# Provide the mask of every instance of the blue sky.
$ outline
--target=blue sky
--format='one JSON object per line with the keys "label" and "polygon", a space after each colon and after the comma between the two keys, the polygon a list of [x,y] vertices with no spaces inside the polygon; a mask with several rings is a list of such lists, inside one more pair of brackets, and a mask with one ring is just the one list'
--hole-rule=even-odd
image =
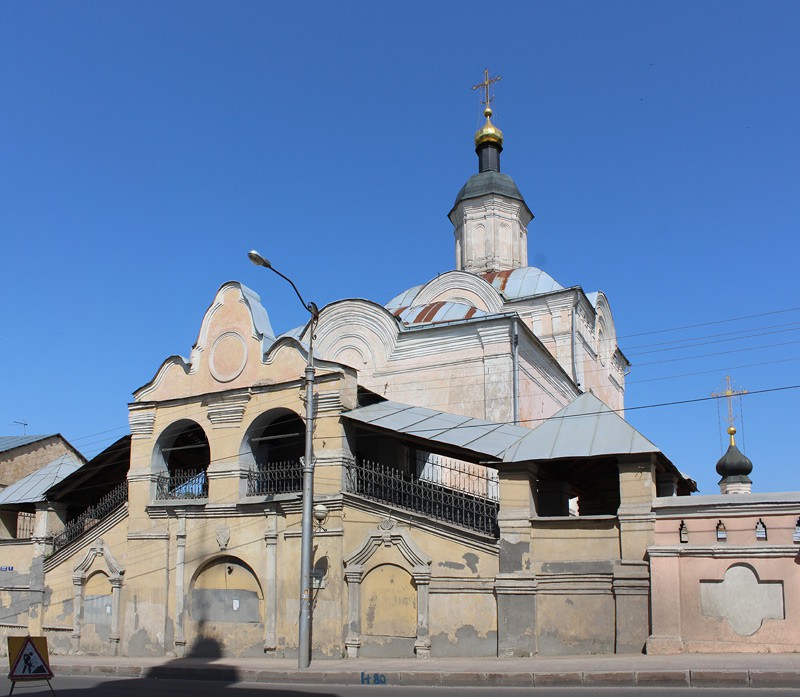
{"label": "blue sky", "polygon": [[[14,421],[27,420],[29,433],[61,432],[90,456],[126,432],[130,392],[149,380],[168,354],[188,355],[214,291],[226,280],[238,279],[259,292],[278,333],[306,319],[289,286],[247,262],[246,250],[258,248],[320,305],[346,296],[385,300],[454,266],[452,231],[446,216],[462,183],[477,169],[472,138],[482,109],[471,87],[486,66],[503,77],[496,90],[495,121],[505,134],[502,169],[514,177],[536,217],[529,229],[530,260],[564,285],[604,291],[610,300],[622,347],[633,363],[626,399],[628,408],[701,398],[722,387],[726,373],[751,392],[800,384],[800,299],[797,292],[800,75],[796,37],[800,8],[797,2],[425,2],[383,3],[147,2],[8,2],[0,4],[0,203],[0,276],[5,300],[0,335],[0,433],[22,433]],[[709,493],[717,492],[714,466],[722,451],[717,403],[708,401],[628,411],[628,419]],[[754,490],[798,489],[795,434],[800,389],[745,396],[740,444],[754,463]]]}

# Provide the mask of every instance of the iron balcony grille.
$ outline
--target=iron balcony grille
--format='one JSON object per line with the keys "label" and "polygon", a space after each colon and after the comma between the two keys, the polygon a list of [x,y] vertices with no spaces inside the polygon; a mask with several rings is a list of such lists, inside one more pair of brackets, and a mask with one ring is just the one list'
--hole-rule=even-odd
{"label": "iron balcony grille", "polygon": [[[386,503],[482,533],[497,537],[499,533],[497,525],[498,502],[489,498],[438,483],[414,473],[403,472],[396,468],[375,462],[362,460],[347,466],[345,489],[369,499]],[[443,471],[442,475],[447,477],[461,473]],[[448,469],[446,464],[440,464],[444,471]]]}
{"label": "iron balcony grille", "polygon": [[495,502],[499,502],[499,475],[498,470],[482,465],[446,457],[425,451],[418,450],[408,453],[409,470],[414,470],[420,480],[427,481],[447,488],[456,490]]}
{"label": "iron balcony grille", "polygon": [[33,535],[35,523],[35,513],[32,513],[24,511],[19,511],[17,518],[17,530],[16,537],[19,539],[30,539]]}
{"label": "iron balcony grille", "polygon": [[248,471],[247,496],[261,496],[275,494],[302,492],[303,482],[302,462],[298,460],[269,462],[262,466]]}
{"label": "iron balcony grille", "polygon": [[157,479],[156,494],[156,500],[185,500],[204,499],[208,497],[208,479],[205,470],[173,470],[173,471],[161,474]]}
{"label": "iron balcony grille", "polygon": [[75,518],[66,524],[64,531],[54,537],[53,541],[54,547],[53,551],[56,552],[94,527],[128,500],[128,483],[126,479],[115,487],[98,501],[95,505],[91,506]]}

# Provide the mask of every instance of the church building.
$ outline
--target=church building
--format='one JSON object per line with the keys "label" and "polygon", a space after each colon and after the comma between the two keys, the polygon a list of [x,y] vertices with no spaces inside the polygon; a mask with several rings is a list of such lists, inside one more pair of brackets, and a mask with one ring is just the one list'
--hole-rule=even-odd
{"label": "church building", "polygon": [[[651,627],[651,552],[659,542],[661,592],[668,593],[684,557],[677,522],[714,514],[715,507],[690,509],[696,487],[659,448],[624,420],[625,377],[630,366],[618,346],[609,300],[602,292],[562,286],[543,270],[528,265],[528,228],[534,217],[513,179],[499,169],[504,136],[493,122],[486,74],[485,123],[474,136],[478,171],[461,187],[447,215],[453,226],[455,269],[399,293],[386,304],[347,298],[313,311],[308,324],[278,336],[256,292],[233,280],[220,287],[207,310],[188,358],[171,355],[135,393],[129,407],[130,434],[32,500],[37,532],[22,545],[8,526],[2,544],[17,559],[11,572],[0,571],[0,593],[15,600],[3,605],[5,633],[28,631],[48,636],[52,651],[139,656],[198,656],[211,645],[225,656],[297,656],[302,502],[307,407],[304,374],[313,365],[314,518],[311,598],[313,658],[556,655],[686,650],[663,597]],[[780,632],[799,611],[797,571],[773,563],[769,570],[794,589],[795,599],[782,605],[769,593],[767,616],[776,647],[792,645]],[[700,623],[693,650],[704,650],[702,635],[728,620],[720,599],[710,625]],[[759,640],[733,631],[714,650]],[[789,501],[782,510],[784,528],[798,502]],[[711,570],[714,582],[729,578],[719,564]],[[731,584],[759,583],[740,571]],[[692,535],[705,536],[705,522]]]}

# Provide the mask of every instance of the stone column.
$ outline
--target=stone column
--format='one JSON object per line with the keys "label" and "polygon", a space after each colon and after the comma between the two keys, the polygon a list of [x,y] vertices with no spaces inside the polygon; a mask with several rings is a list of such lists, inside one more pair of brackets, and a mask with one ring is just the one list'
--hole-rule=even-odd
{"label": "stone column", "polygon": [[647,640],[647,654],[678,654],[683,652],[681,620],[681,580],[679,550],[672,548],[651,548],[649,550],[650,562],[651,594],[651,633]]}
{"label": "stone column", "polygon": [[178,530],[176,534],[176,560],[175,593],[175,653],[177,657],[183,657],[185,653],[186,640],[185,635],[185,567],[186,529],[186,520],[185,515],[181,510],[178,514]]}
{"label": "stone column", "polygon": [[79,576],[73,576],[74,601],[73,622],[73,630],[71,638],[71,653],[78,653],[80,650],[80,643],[83,619],[83,593],[82,578]]}
{"label": "stone column", "polygon": [[495,584],[497,599],[498,657],[530,656],[536,653],[535,579],[531,569],[531,517],[536,514],[535,494],[537,483],[535,471],[530,465],[515,468],[501,469],[499,475],[500,504],[498,522],[500,532],[499,547],[499,572]]}
{"label": "stone column", "polygon": [[347,659],[353,659],[358,658],[358,652],[361,644],[360,623],[360,589],[363,573],[361,569],[344,571],[348,589],[348,633],[345,642]]}
{"label": "stone column", "polygon": [[417,658],[430,658],[431,642],[429,632],[429,601],[430,573],[422,577],[415,575],[414,578],[417,588],[417,634],[414,649]]}
{"label": "stone column", "polygon": [[652,506],[656,494],[655,455],[624,458],[618,460],[620,495],[620,505],[617,513],[620,526],[620,552],[622,560],[644,561],[647,547],[654,542],[655,517]]}
{"label": "stone column", "polygon": [[32,540],[34,544],[33,556],[47,556],[53,552],[52,538],[64,530],[66,517],[66,504],[45,501],[36,503],[36,510]]}
{"label": "stone column", "polygon": [[277,516],[271,512],[267,517],[267,529],[264,536],[265,544],[265,590],[264,594],[265,610],[265,638],[264,649],[265,653],[274,653],[277,647],[278,578],[277,567]]}
{"label": "stone column", "polygon": [[622,562],[614,567],[613,588],[615,599],[616,631],[615,644],[615,654],[642,654],[649,636],[650,582],[649,565],[645,562]]}
{"label": "stone column", "polygon": [[121,595],[122,578],[111,578],[110,581],[112,588],[112,618],[110,634],[110,640],[113,645],[113,655],[118,655],[119,651],[120,631]]}

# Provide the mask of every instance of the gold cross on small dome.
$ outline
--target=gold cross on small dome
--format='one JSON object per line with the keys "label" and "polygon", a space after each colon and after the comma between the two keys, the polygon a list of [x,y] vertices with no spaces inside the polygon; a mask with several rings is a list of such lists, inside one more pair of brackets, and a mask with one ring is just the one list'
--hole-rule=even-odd
{"label": "gold cross on small dome", "polygon": [[490,85],[497,82],[502,79],[502,76],[498,76],[491,78],[489,76],[489,70],[485,68],[484,75],[484,81],[472,86],[472,90],[483,88],[485,91],[485,99],[480,102],[486,106],[484,107],[490,108],[490,104],[493,99],[490,95]]}

